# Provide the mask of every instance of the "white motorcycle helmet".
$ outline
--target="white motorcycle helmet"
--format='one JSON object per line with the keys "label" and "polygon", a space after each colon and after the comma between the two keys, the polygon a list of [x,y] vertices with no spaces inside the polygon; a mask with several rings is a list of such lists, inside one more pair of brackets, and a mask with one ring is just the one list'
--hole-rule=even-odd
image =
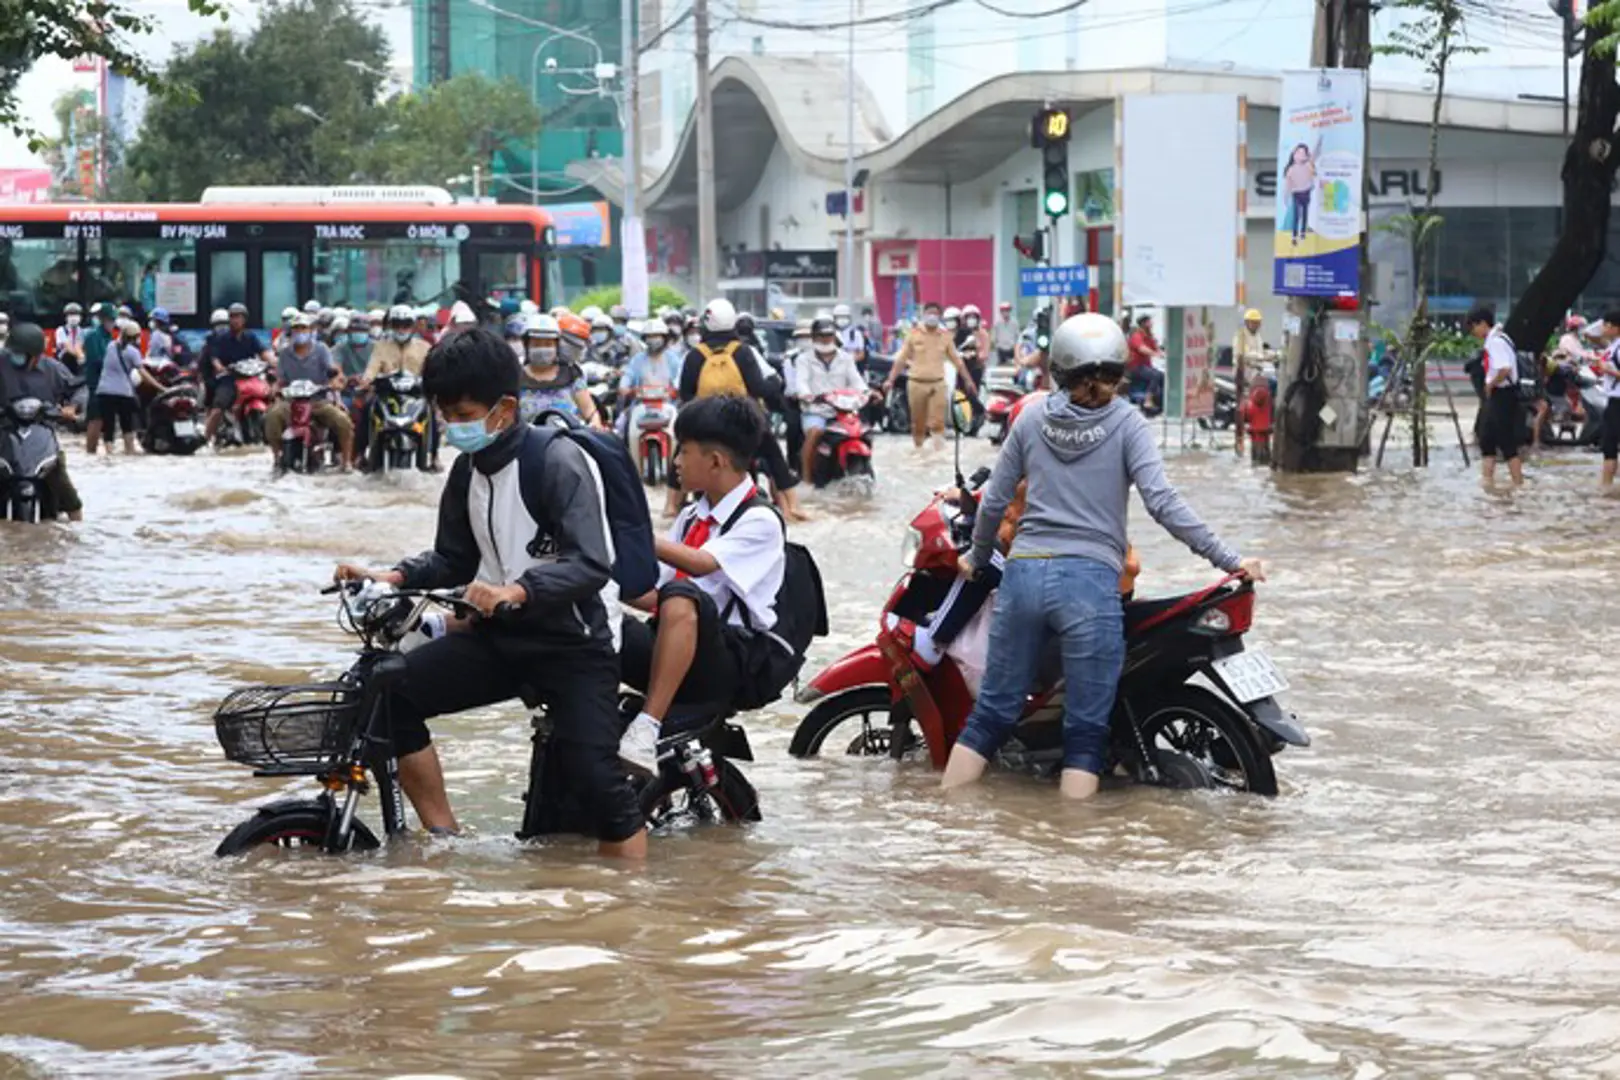
{"label": "white motorcycle helmet", "polygon": [[962,321],[971,329],[976,329],[982,322],[982,316],[979,308],[973,304],[967,304],[962,307],[960,314]]}
{"label": "white motorcycle helmet", "polygon": [[840,330],[849,326],[852,320],[851,306],[843,302],[834,306],[832,310],[832,317],[835,324]]}
{"label": "white motorcycle helmet", "polygon": [[1124,377],[1127,349],[1125,335],[1117,323],[1107,316],[1095,313],[1084,313],[1065,320],[1052,335],[1048,356],[1052,375],[1059,385],[1071,384],[1081,376],[1096,375],[1116,381]]}
{"label": "white motorcycle helmet", "polygon": [[960,309],[954,306],[951,306],[944,309],[942,316],[942,324],[945,329],[952,331],[957,329],[961,313]]}
{"label": "white motorcycle helmet", "polygon": [[210,325],[216,328],[229,323],[229,314],[226,308],[219,308],[213,310],[210,315]]}
{"label": "white motorcycle helmet", "polygon": [[579,315],[594,326],[596,318],[604,314],[601,308],[595,305],[590,305],[580,311]]}
{"label": "white motorcycle helmet", "polygon": [[290,325],[292,319],[299,314],[299,308],[292,306],[287,306],[281,311],[280,316],[281,320],[284,325]]}
{"label": "white motorcycle helmet", "polygon": [[730,333],[736,328],[737,312],[731,302],[723,298],[716,298],[707,305],[699,321],[699,326],[703,331],[713,333]]}
{"label": "white motorcycle helmet", "polygon": [[600,346],[608,344],[613,336],[613,323],[611,318],[606,314],[598,310],[597,314],[589,319],[591,326],[591,340],[594,345]]}

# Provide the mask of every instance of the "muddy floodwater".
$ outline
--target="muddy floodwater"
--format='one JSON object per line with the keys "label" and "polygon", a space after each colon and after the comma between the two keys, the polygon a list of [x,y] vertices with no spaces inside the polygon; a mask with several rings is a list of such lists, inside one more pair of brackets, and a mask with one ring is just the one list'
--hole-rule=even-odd
{"label": "muddy floodwater", "polygon": [[[1574,1077],[1620,1074],[1620,626],[1615,603],[1620,504],[1594,498],[1597,460],[1580,452],[1549,460],[1514,497],[1485,496],[1451,451],[1421,478],[1397,471],[1280,482],[1223,454],[1178,453],[1169,471],[1197,507],[1237,547],[1272,561],[1249,644],[1269,650],[1294,684],[1288,700],[1316,741],[1278,758],[1279,798],[1126,789],[1071,808],[1037,782],[1005,776],[947,802],[925,765],[832,757],[799,763],[785,753],[798,705],[749,716],[764,823],[659,836],[644,868],[601,863],[583,841],[524,847],[512,839],[527,762],[527,719],[519,703],[439,722],[434,728],[467,837],[400,843],[372,856],[214,859],[213,845],[257,804],[312,785],[255,780],[219,755],[210,710],[234,686],[332,676],[346,665],[349,646],[319,588],[336,559],[381,562],[430,545],[439,477],[271,479],[264,456],[71,460],[90,518],[78,528],[0,526],[0,1077],[339,1076],[623,1076]],[[878,489],[870,503],[814,498],[820,520],[794,530],[820,556],[834,633],[816,646],[812,668],[868,637],[899,568],[902,526],[950,469],[887,437],[877,444]],[[1187,589],[1215,577],[1135,508],[1143,595]]]}

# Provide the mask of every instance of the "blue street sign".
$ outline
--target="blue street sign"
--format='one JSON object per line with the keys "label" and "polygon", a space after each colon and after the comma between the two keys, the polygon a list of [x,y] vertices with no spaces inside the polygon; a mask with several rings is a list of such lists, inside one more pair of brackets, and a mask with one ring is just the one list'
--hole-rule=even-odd
{"label": "blue street sign", "polygon": [[1088,269],[1085,265],[1073,266],[1033,267],[1020,269],[1020,291],[1022,296],[1030,297],[1047,296],[1074,296],[1088,292]]}

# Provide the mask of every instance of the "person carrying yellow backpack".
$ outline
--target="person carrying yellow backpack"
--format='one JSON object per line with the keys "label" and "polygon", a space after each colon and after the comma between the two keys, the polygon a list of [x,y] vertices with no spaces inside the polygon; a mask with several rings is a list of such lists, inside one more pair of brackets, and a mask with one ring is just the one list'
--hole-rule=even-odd
{"label": "person carrying yellow backpack", "polygon": [[[697,321],[701,340],[688,348],[682,368],[679,395],[683,404],[698,399],[728,394],[748,397],[762,404],[767,394],[763,362],[755,342],[742,339],[737,330],[738,316],[733,305],[722,297],[709,303]],[[799,479],[789,466],[781,447],[768,429],[760,445],[759,457],[769,474],[777,503],[790,520],[802,521],[808,519],[799,506],[796,489]]]}

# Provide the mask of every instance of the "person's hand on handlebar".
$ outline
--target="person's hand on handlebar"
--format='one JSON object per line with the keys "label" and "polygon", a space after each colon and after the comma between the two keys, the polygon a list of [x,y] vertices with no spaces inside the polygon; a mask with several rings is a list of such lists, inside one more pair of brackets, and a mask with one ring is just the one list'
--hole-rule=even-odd
{"label": "person's hand on handlebar", "polygon": [[527,602],[527,592],[522,585],[495,585],[481,581],[475,581],[467,586],[462,598],[463,602],[475,608],[485,617],[493,617],[502,606],[521,607]]}
{"label": "person's hand on handlebar", "polygon": [[341,563],[335,569],[333,577],[334,582],[353,581],[376,581],[396,587],[402,586],[404,582],[403,574],[396,570],[370,570],[353,564]]}
{"label": "person's hand on handlebar", "polygon": [[1251,583],[1265,582],[1266,578],[1262,561],[1258,558],[1242,558],[1236,574],[1245,581]]}

